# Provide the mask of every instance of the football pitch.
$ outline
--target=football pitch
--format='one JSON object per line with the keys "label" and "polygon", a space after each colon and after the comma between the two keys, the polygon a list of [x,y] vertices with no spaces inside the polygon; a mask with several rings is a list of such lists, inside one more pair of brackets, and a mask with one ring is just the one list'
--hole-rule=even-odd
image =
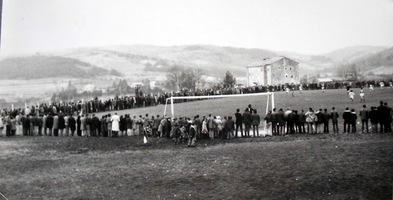
{"label": "football pitch", "polygon": [[[87,138],[69,137],[31,137],[21,136],[0,138],[0,192],[10,199],[392,199],[393,165],[393,134],[362,133],[340,134],[299,135],[249,138],[239,138],[231,140],[198,140],[196,148],[189,148],[184,144],[175,146],[171,140],[162,138],[151,138],[149,145],[144,145],[141,136],[110,138],[91,137]],[[361,103],[356,89],[354,90],[357,95],[354,102],[350,102],[345,90],[305,91],[301,94],[297,91],[294,96],[280,92],[275,94],[276,108],[306,110],[310,107],[315,109],[326,108],[330,111],[333,105],[340,114],[340,118],[345,107],[353,108],[358,112],[363,104],[370,106],[377,106],[380,100],[387,101],[389,105],[393,105],[393,88],[378,89],[373,94],[366,90],[366,103]],[[191,117],[196,115],[205,116],[210,115],[233,116],[237,107],[243,110],[249,103],[258,110],[259,114],[263,116],[266,108],[266,97],[239,97],[198,101],[175,104],[175,115]],[[164,105],[135,109],[116,112],[120,115],[151,115],[163,114]]]}

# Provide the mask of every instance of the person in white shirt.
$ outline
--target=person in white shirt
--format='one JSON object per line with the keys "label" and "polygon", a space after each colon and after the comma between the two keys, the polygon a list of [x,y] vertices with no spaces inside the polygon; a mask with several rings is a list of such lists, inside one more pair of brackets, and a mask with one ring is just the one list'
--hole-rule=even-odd
{"label": "person in white shirt", "polygon": [[116,112],[112,117],[111,115],[112,129],[112,133],[113,137],[116,137],[118,135],[119,127],[120,118],[119,117]]}
{"label": "person in white shirt", "polygon": [[360,96],[360,102],[365,102],[364,91],[362,86],[359,94]]}
{"label": "person in white shirt", "polygon": [[383,81],[382,80],[379,84],[381,89],[383,89],[385,85]]}
{"label": "person in white shirt", "polygon": [[374,88],[372,84],[370,84],[369,87],[370,92],[374,92]]}
{"label": "person in white shirt", "polygon": [[348,94],[351,101],[352,103],[353,101],[355,96],[355,92],[354,94],[353,90],[350,90],[350,92]]}

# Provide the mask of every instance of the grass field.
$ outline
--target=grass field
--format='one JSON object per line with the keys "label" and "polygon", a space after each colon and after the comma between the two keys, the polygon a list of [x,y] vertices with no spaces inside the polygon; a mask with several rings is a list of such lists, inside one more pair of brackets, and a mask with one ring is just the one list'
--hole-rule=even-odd
{"label": "grass field", "polygon": [[[187,148],[185,144],[176,146],[169,139],[152,138],[150,144],[144,145],[141,137],[103,138],[49,137],[22,137],[0,138],[0,191],[10,199],[392,199],[393,165],[393,134],[364,134],[347,134],[291,135],[286,137],[244,138],[229,140],[199,140],[196,148]],[[320,108],[335,106],[340,113],[346,105],[357,110],[362,106],[356,99],[354,103],[350,103],[344,90],[329,90],[324,93],[317,91],[305,91],[302,96],[289,97],[282,93],[276,93],[276,107],[296,109]],[[244,108],[250,103],[263,114],[267,99],[250,98],[208,100],[177,104],[175,112],[183,116],[206,115],[210,113],[223,116],[232,115],[237,107]],[[377,90],[374,94],[366,94],[367,105],[377,105],[381,99],[393,104],[393,89]],[[121,114],[162,114],[164,106],[117,112]]]}
{"label": "grass field", "polygon": [[[391,107],[393,104],[393,89],[388,88],[382,89],[377,88],[372,94],[367,90],[365,93],[366,103],[360,103],[359,93],[360,89],[354,89],[356,96],[354,102],[351,102],[348,97],[345,89],[339,90],[326,90],[323,94],[320,90],[304,91],[300,94],[297,90],[294,97],[285,94],[285,92],[279,92],[275,93],[275,107],[277,108],[302,110],[307,111],[309,107],[314,109],[327,108],[330,113],[331,107],[335,107],[340,114],[344,111],[345,107],[354,108],[357,112],[361,109],[363,104],[367,104],[368,108],[372,106],[378,106],[380,100],[387,102]],[[211,99],[200,101],[175,104],[175,116],[185,116],[193,118],[195,115],[206,116],[210,114],[218,116],[234,116],[236,108],[240,108],[242,113],[248,104],[252,104],[253,108],[257,109],[259,114],[262,116],[266,113],[267,96],[253,96],[251,97],[240,97],[216,99]],[[134,115],[145,115],[147,112],[150,116],[158,114],[162,116],[164,112],[164,105],[161,105],[153,107],[148,107],[141,109],[136,109],[117,111],[118,116],[127,114]],[[167,115],[171,115],[170,105],[167,106]],[[113,114],[116,112],[111,112],[109,113]],[[270,105],[269,109],[271,109],[271,103]],[[98,114],[100,117],[102,114]]]}

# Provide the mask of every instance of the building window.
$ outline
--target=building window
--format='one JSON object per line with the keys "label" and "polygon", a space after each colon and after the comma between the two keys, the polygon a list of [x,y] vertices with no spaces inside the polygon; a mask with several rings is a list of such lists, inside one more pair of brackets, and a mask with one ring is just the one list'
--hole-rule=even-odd
{"label": "building window", "polygon": [[285,77],[288,78],[288,75],[286,73]]}
{"label": "building window", "polygon": [[291,78],[293,78],[293,75],[291,75]]}
{"label": "building window", "polygon": [[285,67],[285,70],[287,70],[287,67]]}
{"label": "building window", "polygon": [[292,70],[292,68],[289,69]]}

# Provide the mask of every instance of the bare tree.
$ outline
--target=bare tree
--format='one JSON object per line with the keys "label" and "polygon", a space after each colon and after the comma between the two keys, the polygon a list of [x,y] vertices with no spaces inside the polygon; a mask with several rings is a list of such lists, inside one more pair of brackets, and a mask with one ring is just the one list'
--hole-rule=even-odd
{"label": "bare tree", "polygon": [[170,68],[170,72],[167,75],[167,81],[172,85],[174,90],[178,91],[183,89],[184,88],[195,90],[196,87],[196,83],[200,81],[202,77],[205,73],[203,69],[199,68],[193,68],[187,67],[187,68],[176,66]]}
{"label": "bare tree", "polygon": [[181,72],[181,67],[175,65],[169,69],[169,71],[166,76],[167,78],[167,80],[173,88],[173,90],[178,91],[179,91],[180,87],[180,83],[179,81],[182,71]]}

